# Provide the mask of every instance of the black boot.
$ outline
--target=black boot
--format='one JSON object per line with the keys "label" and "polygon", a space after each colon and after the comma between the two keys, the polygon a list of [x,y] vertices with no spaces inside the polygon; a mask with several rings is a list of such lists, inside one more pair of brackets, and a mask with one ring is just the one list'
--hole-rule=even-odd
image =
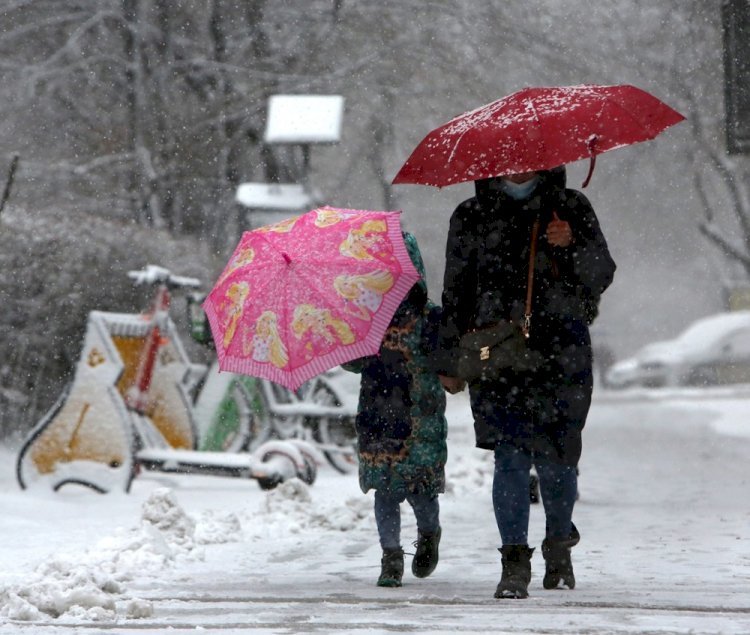
{"label": "black boot", "polygon": [[561,584],[572,590],[575,586],[575,580],[571,558],[571,548],[579,543],[580,535],[574,524],[571,533],[567,539],[555,539],[545,538],[542,544],[542,552],[545,562],[545,575],[543,581],[544,589],[554,589],[559,588]]}
{"label": "black boot", "polygon": [[526,545],[505,545],[500,550],[502,557],[502,576],[494,595],[495,598],[514,598],[519,599],[528,597],[528,587],[531,577],[531,565],[530,561],[534,550]]}
{"label": "black boot", "polygon": [[376,586],[387,587],[401,587],[404,568],[404,553],[402,547],[393,549],[384,549],[381,561],[381,572]]}
{"label": "black boot", "polygon": [[441,537],[441,529],[439,526],[436,531],[432,533],[426,533],[418,532],[418,539],[415,543],[416,551],[412,563],[412,572],[415,577],[420,578],[424,578],[429,576],[433,572],[437,565],[439,557],[439,552],[438,548]]}

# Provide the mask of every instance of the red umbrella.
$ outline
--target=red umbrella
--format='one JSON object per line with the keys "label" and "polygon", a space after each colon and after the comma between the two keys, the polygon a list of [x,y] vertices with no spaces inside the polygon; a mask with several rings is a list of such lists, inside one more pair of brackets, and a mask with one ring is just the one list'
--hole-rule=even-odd
{"label": "red umbrella", "polygon": [[576,86],[526,88],[482,107],[458,116],[429,133],[414,150],[393,180],[394,184],[421,184],[441,187],[457,183],[502,175],[548,169],[585,158],[591,158],[591,166],[584,187],[590,179],[596,155],[616,148],[652,139],[665,129],[686,118],[649,93],[630,85],[603,86],[580,85]]}

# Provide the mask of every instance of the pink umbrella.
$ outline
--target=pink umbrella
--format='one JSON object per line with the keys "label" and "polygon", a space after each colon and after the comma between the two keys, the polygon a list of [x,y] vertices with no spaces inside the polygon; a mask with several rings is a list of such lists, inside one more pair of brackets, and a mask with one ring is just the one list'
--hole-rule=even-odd
{"label": "pink umbrella", "polygon": [[295,390],[304,382],[344,362],[377,353],[386,329],[399,304],[419,278],[406,249],[400,226],[400,212],[352,210],[322,207],[293,218],[244,233],[229,262],[203,304],[210,324],[221,369],[265,378]]}

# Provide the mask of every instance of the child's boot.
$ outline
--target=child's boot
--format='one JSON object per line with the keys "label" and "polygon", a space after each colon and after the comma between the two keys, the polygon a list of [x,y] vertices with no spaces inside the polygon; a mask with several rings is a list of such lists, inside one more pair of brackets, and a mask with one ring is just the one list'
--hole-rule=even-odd
{"label": "child's boot", "polygon": [[439,544],[441,536],[441,529],[439,526],[436,531],[431,533],[426,533],[418,532],[418,539],[415,543],[416,551],[412,563],[412,572],[415,577],[422,578],[428,577],[434,570],[437,566],[439,555]]}
{"label": "child's boot", "polygon": [[387,587],[398,587],[402,586],[402,580],[404,569],[404,553],[402,547],[390,549],[384,549],[381,561],[381,572],[376,586]]}

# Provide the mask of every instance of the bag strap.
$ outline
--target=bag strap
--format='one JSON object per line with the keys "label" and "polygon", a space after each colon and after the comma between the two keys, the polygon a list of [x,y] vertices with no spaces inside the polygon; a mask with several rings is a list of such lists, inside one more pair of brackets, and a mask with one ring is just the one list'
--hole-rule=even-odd
{"label": "bag strap", "polygon": [[527,283],[527,290],[525,306],[524,319],[523,323],[521,327],[523,333],[526,338],[530,337],[532,299],[533,293],[533,282],[537,241],[540,221],[538,216],[534,222],[531,234],[531,240],[529,254],[529,259]]}

